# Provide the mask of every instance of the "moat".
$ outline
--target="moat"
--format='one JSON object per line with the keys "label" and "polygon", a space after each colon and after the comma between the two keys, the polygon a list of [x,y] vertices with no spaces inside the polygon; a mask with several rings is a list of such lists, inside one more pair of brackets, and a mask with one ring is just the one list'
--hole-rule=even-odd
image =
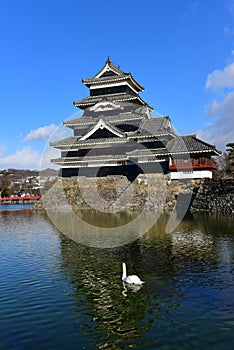
{"label": "moat", "polygon": [[[168,219],[167,214],[161,215],[150,231],[129,244],[109,249],[94,248],[79,244],[58,231],[45,215],[36,214],[26,207],[19,211],[9,210],[0,210],[1,230],[1,245],[0,254],[1,272],[0,277],[1,301],[0,349],[126,349],[130,348],[149,349],[223,349],[232,349],[234,338],[234,303],[233,299],[234,277],[234,249],[233,216],[220,214],[198,213],[188,214],[173,232],[165,234],[165,225]],[[129,272],[138,274],[146,283],[139,291],[125,290],[121,280],[121,262],[126,261]]]}

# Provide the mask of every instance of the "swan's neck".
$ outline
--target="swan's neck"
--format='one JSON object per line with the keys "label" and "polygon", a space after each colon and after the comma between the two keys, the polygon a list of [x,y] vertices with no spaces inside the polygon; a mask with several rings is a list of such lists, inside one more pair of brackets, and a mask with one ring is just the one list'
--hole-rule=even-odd
{"label": "swan's neck", "polygon": [[126,265],[124,262],[122,265],[123,271],[122,275],[122,279],[125,279],[127,276]]}

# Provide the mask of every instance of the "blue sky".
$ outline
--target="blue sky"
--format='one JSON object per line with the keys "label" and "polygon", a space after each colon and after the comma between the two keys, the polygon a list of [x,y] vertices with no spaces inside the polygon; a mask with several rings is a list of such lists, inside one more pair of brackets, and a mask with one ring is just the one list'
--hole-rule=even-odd
{"label": "blue sky", "polygon": [[145,89],[141,96],[161,115],[170,115],[174,127],[181,134],[197,133],[199,137],[217,146],[218,149],[225,150],[226,143],[233,141],[234,117],[234,0],[133,0],[116,2],[103,0],[96,1],[62,0],[0,0],[0,81],[1,123],[0,158],[0,169],[11,168],[22,168],[39,169],[41,156],[52,132],[64,121],[78,111],[71,103],[88,95],[88,89],[81,84],[81,79],[95,75],[104,65],[109,54],[114,64],[119,65],[125,71],[130,71]]}

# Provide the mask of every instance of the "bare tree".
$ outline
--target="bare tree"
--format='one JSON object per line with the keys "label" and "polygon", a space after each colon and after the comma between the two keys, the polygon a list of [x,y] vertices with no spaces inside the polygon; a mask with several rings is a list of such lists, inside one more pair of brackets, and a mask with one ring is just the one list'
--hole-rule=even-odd
{"label": "bare tree", "polygon": [[4,177],[0,178],[0,197],[7,197],[11,195],[11,182],[7,176],[2,176]]}
{"label": "bare tree", "polygon": [[226,145],[227,146],[226,163],[225,169],[224,169],[226,174],[231,177],[233,178],[234,176],[234,142],[231,142]]}

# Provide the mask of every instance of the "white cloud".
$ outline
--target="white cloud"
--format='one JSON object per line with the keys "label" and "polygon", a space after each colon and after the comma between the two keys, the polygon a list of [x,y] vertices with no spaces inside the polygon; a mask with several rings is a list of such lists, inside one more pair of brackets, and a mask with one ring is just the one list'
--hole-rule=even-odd
{"label": "white cloud", "polygon": [[8,169],[6,168],[33,169],[39,169],[40,165],[41,155],[38,151],[32,150],[31,147],[23,147],[22,149],[18,149],[15,153],[4,157],[0,157],[0,164],[1,168]]}
{"label": "white cloud", "polygon": [[28,146],[17,150],[14,154],[11,154],[4,157],[0,157],[0,167],[3,169],[14,168],[19,169],[23,169],[42,170],[48,168],[53,168],[57,169],[60,167],[55,166],[51,163],[51,159],[60,157],[60,150],[47,146],[42,154]]}
{"label": "white cloud", "polygon": [[32,147],[28,146],[17,149],[14,153],[8,155],[4,155],[6,148],[4,144],[0,144],[0,168],[5,169],[10,168],[23,169],[34,169],[41,170],[47,168],[54,168],[58,169],[59,167],[52,164],[51,159],[55,158],[59,158],[61,155],[61,151],[50,146],[50,142],[55,141],[61,139],[65,137],[71,136],[73,130],[64,127],[63,125],[57,126],[55,124],[51,124],[51,125],[38,128],[38,129],[30,131],[23,141],[28,141],[41,140],[46,139],[45,146],[43,152],[35,151]]}
{"label": "white cloud", "polygon": [[61,156],[61,151],[57,149],[47,146],[43,152],[41,158],[40,167],[42,170],[48,168],[52,168],[59,169],[59,166],[55,165],[51,163],[51,159],[58,158]]}
{"label": "white cloud", "polygon": [[226,143],[234,141],[234,92],[232,91],[227,94],[224,100],[220,103],[213,101],[212,105],[208,113],[209,116],[215,116],[219,118],[215,122],[211,122],[207,130],[202,130],[197,132],[197,136],[203,139],[212,144],[216,145],[217,148],[223,151],[227,150],[226,149]]}
{"label": "white cloud", "polygon": [[[223,151],[227,150],[226,149],[226,143],[234,141],[234,74],[234,62],[233,62],[225,66],[223,70],[216,70],[209,74],[206,81],[206,87],[217,93],[217,99],[214,99],[206,116],[215,117],[214,122],[211,118],[211,122],[207,129],[197,132],[198,136],[203,139],[212,144],[216,145],[217,148]],[[232,51],[230,55],[234,55],[234,51]],[[224,89],[221,92],[217,89]]]}
{"label": "white cloud", "polygon": [[223,70],[215,70],[211,73],[208,76],[206,82],[206,88],[214,89],[223,88],[230,88],[234,87],[234,62],[225,67]]}
{"label": "white cloud", "polygon": [[40,127],[34,130],[32,130],[28,133],[24,139],[24,141],[42,140],[44,140],[48,139],[51,135],[58,127],[57,125],[53,124],[50,125],[41,127]]}
{"label": "white cloud", "polygon": [[229,92],[221,103],[219,103],[215,100],[214,100],[210,109],[208,113],[208,116],[212,116],[219,115],[224,116],[226,120],[226,122],[229,122],[228,126],[229,125],[233,122],[234,118],[234,91],[230,91],[232,92]]}

